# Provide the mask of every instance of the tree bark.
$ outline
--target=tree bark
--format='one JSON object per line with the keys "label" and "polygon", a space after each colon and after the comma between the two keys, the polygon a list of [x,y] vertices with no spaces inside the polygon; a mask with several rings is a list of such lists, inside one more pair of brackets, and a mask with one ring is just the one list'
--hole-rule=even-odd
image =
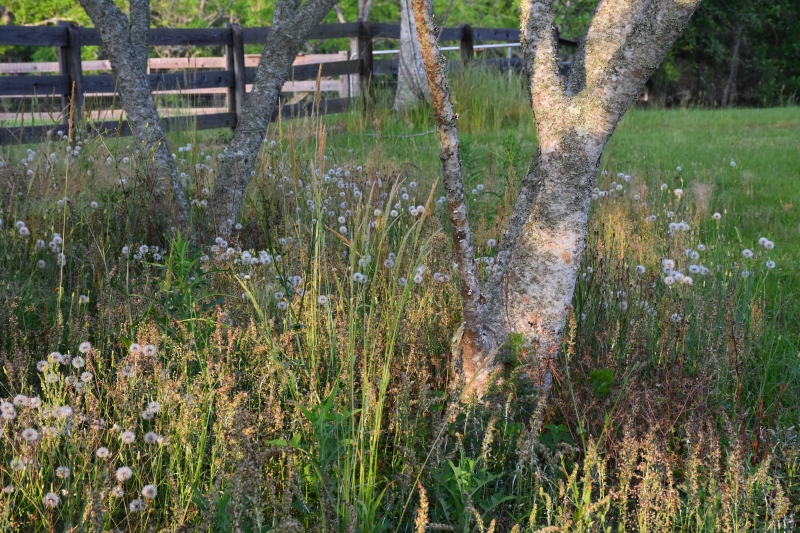
{"label": "tree bark", "polygon": [[96,27],[104,49],[108,55],[129,125],[136,141],[142,152],[152,154],[156,171],[154,193],[158,202],[171,207],[171,217],[176,225],[186,232],[189,228],[189,204],[165,135],[160,125],[160,119],[153,99],[147,74],[147,65],[149,53],[149,39],[150,9],[149,0],[130,0],[130,19],[110,0],[78,0]]}
{"label": "tree bark", "polygon": [[403,111],[417,103],[428,100],[430,96],[429,88],[426,78],[426,71],[422,58],[418,36],[419,35],[412,0],[400,0],[400,12],[401,16],[398,76],[397,88],[394,105],[395,111]]}
{"label": "tree bark", "polygon": [[737,31],[736,37],[732,49],[729,74],[726,84],[724,88],[721,103],[721,107],[727,107],[733,105],[736,97],[736,80],[739,63],[739,51],[743,32],[741,26]]}
{"label": "tree bark", "polygon": [[472,245],[462,178],[462,166],[459,141],[456,126],[457,117],[450,98],[450,91],[445,72],[446,59],[439,53],[430,4],[425,0],[412,0],[415,22],[422,61],[426,72],[430,96],[437,122],[437,132],[442,150],[440,156],[448,209],[448,217],[452,231],[453,244],[460,277],[460,290],[464,312],[464,320],[461,331],[461,342],[457,344],[454,364],[459,374],[468,378],[464,384],[464,395],[468,396],[474,391],[482,391],[486,389],[489,377],[493,369],[490,355],[494,348],[491,338],[487,336],[484,328],[485,320],[480,283]]}
{"label": "tree bark", "polygon": [[273,17],[273,25],[263,48],[252,90],[246,97],[243,110],[243,118],[236,127],[233,139],[223,158],[210,203],[219,229],[224,232],[229,230],[237,216],[271,117],[282,87],[289,75],[294,60],[311,31],[332,8],[337,0],[309,0],[300,8],[300,0],[278,0]]}
{"label": "tree bark", "polygon": [[[465,322],[482,319],[481,342],[468,347],[467,326],[461,342],[463,350],[484,349],[476,358],[488,362],[478,369],[493,368],[493,354],[507,339],[510,332],[521,334],[525,340],[531,364],[536,368],[538,390],[545,399],[552,380],[552,363],[559,349],[571,305],[588,225],[589,203],[603,150],[615,127],[688,22],[700,0],[603,0],[598,6],[586,36],[578,50],[572,71],[565,84],[559,76],[553,0],[523,0],[521,7],[522,46],[539,146],[524,180],[481,299],[463,298]],[[443,151],[444,183],[462,180],[453,167],[444,165],[447,148],[458,145],[454,125],[449,132],[447,108],[433,100]],[[437,95],[437,87],[445,87],[440,66],[424,55],[432,94]],[[476,381],[475,392],[481,395],[491,381],[485,376],[472,376],[470,368],[464,364],[464,381]],[[430,0],[414,0],[417,21],[430,12]],[[469,275],[469,255],[458,252],[458,238],[456,245],[460,269]],[[457,196],[447,194],[449,210],[458,207]],[[450,218],[456,234],[459,222]],[[420,41],[430,39],[420,30]],[[462,298],[466,282],[462,279]]]}

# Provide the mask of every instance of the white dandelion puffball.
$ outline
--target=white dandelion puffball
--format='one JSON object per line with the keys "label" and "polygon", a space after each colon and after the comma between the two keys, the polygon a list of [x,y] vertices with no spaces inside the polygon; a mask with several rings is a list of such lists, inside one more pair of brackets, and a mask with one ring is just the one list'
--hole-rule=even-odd
{"label": "white dandelion puffball", "polygon": [[124,466],[117,469],[115,475],[116,479],[121,483],[125,482],[131,478],[133,474],[132,469],[126,466]]}
{"label": "white dandelion puffball", "polygon": [[638,265],[636,268],[637,273],[640,274],[644,274],[646,271],[646,267],[643,265]]}
{"label": "white dandelion puffball", "polygon": [[141,494],[144,498],[150,500],[154,499],[157,495],[157,488],[153,484],[149,484],[142,488]]}
{"label": "white dandelion puffball", "polygon": [[765,264],[768,269],[772,269],[776,266],[774,261],[768,260]]}
{"label": "white dandelion puffball", "polygon": [[39,438],[39,432],[32,428],[27,428],[22,431],[21,435],[24,440],[28,442],[36,442]]}
{"label": "white dandelion puffball", "polygon": [[496,246],[497,242],[495,239],[491,238],[487,240],[487,245],[489,248],[493,248]]}
{"label": "white dandelion puffball", "polygon": [[69,477],[71,473],[71,471],[69,467],[65,466],[59,466],[56,470],[56,476],[60,478],[65,479]]}
{"label": "white dandelion puffball", "polygon": [[92,344],[89,342],[82,342],[78,347],[78,351],[84,354],[88,353],[92,351]]}
{"label": "white dandelion puffball", "polygon": [[131,431],[126,431],[121,434],[121,441],[125,444],[130,444],[134,442],[135,440],[135,434]]}
{"label": "white dandelion puffball", "polygon": [[721,219],[721,215],[719,212],[715,212],[712,216],[713,219],[718,221],[719,220]]}
{"label": "white dandelion puffball", "polygon": [[742,252],[743,257],[747,258],[751,258],[755,255],[754,254],[750,249],[744,249]]}
{"label": "white dandelion puffball", "polygon": [[149,344],[144,347],[142,351],[144,355],[149,357],[153,357],[157,354],[157,350],[155,346],[151,344]]}
{"label": "white dandelion puffball", "polygon": [[46,508],[53,509],[58,506],[60,502],[60,498],[57,494],[53,492],[49,492],[43,497],[43,502]]}
{"label": "white dandelion puffball", "polygon": [[96,450],[96,455],[97,457],[102,459],[106,458],[110,456],[110,452],[108,448],[104,447],[101,447]]}
{"label": "white dandelion puffball", "polygon": [[129,505],[129,511],[132,513],[137,513],[142,512],[146,508],[145,504],[143,500],[138,498],[131,501]]}
{"label": "white dandelion puffball", "polygon": [[684,192],[683,190],[678,188],[679,189],[674,189],[674,191],[673,191],[676,197],[680,199],[683,196]]}

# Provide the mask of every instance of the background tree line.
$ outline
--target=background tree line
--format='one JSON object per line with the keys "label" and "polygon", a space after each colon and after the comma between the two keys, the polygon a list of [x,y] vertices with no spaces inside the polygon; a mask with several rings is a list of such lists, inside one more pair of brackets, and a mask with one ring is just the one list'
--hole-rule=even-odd
{"label": "background tree line", "polygon": [[[794,0],[705,0],[649,84],[651,103],[668,106],[693,105],[716,107],[732,105],[771,106],[795,103],[800,91],[800,4]],[[234,21],[245,26],[267,25],[273,16],[274,2],[269,0],[153,0],[151,22],[154,27],[218,27]],[[450,25],[465,24],[487,27],[517,27],[519,19],[519,0],[435,0],[436,22]],[[6,24],[53,24],[63,21],[91,25],[84,11],[75,0],[10,0],[2,8],[2,21]],[[556,19],[565,37],[578,38],[583,35],[597,4],[597,0],[557,0]],[[2,61],[55,61],[55,50],[40,47],[1,47]],[[394,22],[400,21],[400,2],[396,0],[373,0],[367,12],[369,21]],[[364,0],[342,0],[323,22],[355,21],[363,9]],[[306,50],[348,49],[349,42],[308,43]],[[161,49],[157,52],[162,55],[186,55],[186,50]],[[198,48],[190,53],[208,55],[222,53],[208,48]],[[97,57],[101,50],[87,48],[86,53]],[[255,44],[249,53],[257,53],[261,48]],[[118,2],[124,9],[127,2]]]}

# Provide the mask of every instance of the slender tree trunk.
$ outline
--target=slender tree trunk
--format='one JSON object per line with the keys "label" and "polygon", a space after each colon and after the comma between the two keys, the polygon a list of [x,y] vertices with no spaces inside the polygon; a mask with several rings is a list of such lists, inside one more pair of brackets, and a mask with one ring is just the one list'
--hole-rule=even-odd
{"label": "slender tree trunk", "polygon": [[301,8],[299,0],[280,0],[276,6],[271,30],[263,49],[253,86],[244,103],[243,116],[236,128],[233,139],[223,158],[219,175],[215,183],[211,204],[218,228],[224,232],[228,231],[236,218],[252,175],[256,159],[263,142],[270,119],[284,83],[289,76],[294,59],[312,30],[332,8],[337,0],[308,0]]}
{"label": "slender tree trunk", "polygon": [[727,107],[733,105],[736,97],[736,81],[739,63],[739,52],[742,39],[742,28],[740,27],[737,32],[732,49],[729,74],[726,84],[724,88],[721,103],[721,107]]}
{"label": "slender tree trunk", "polygon": [[418,38],[417,25],[412,5],[412,0],[400,0],[400,12],[401,16],[399,58],[397,90],[394,105],[394,110],[403,111],[416,103],[428,100],[430,94]]}
{"label": "slender tree trunk", "polygon": [[108,55],[127,118],[137,144],[143,153],[152,155],[156,169],[154,192],[157,200],[165,206],[170,206],[171,217],[175,225],[188,231],[189,217],[189,206],[183,186],[179,179],[176,165],[172,157],[151,92],[147,71],[149,44],[150,9],[149,0],[130,0],[130,19],[120,10],[112,0],[78,0],[96,27],[104,49]]}

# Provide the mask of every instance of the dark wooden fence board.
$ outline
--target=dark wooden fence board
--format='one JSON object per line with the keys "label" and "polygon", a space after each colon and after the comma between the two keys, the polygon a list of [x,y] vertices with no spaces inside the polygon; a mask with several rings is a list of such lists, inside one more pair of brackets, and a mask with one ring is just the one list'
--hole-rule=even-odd
{"label": "dark wooden fence board", "polygon": [[[375,38],[400,39],[400,24],[354,22],[342,24],[321,24],[311,32],[309,39],[358,38],[362,59],[322,64],[322,77],[358,74],[360,90],[369,92],[371,76],[398,74],[398,59],[374,60],[372,56],[372,43]],[[84,93],[112,93],[116,91],[115,81],[112,75],[83,76],[81,72],[69,72],[62,64],[59,76],[0,76],[0,96],[18,95],[43,97],[69,95],[71,88],[70,80],[80,80]],[[100,45],[100,39],[96,29],[73,27],[73,38],[68,37],[68,27],[30,27],[0,26],[0,45],[54,46],[80,53],[80,46]],[[219,88],[235,88],[242,81],[236,81],[234,71],[229,68],[225,70],[187,71],[149,75],[151,90],[169,90]],[[233,46],[233,29],[221,28],[183,29],[153,28],[150,33],[150,45],[155,46]],[[171,132],[187,128],[206,129],[236,126],[236,114],[228,113],[163,118],[161,126]],[[66,128],[61,125],[18,128],[0,128],[0,144],[25,143],[41,139],[49,132]],[[520,37],[519,29],[497,28],[471,28],[473,41],[518,42]],[[266,41],[271,31],[269,27],[242,28],[236,46],[243,60],[242,44],[260,44]],[[315,112],[313,101],[275,109],[272,119],[307,116]],[[321,105],[320,114],[340,113],[351,108],[356,99],[345,98],[324,100]],[[314,80],[320,73],[320,64],[294,66],[289,81]],[[520,58],[506,59],[484,59],[477,62],[503,69],[520,70],[523,66]],[[466,29],[450,27],[441,30],[439,41],[464,41]],[[109,121],[88,126],[114,135],[121,124],[117,121]],[[244,84],[252,83],[257,69],[244,70]],[[130,128],[123,121],[119,135],[131,135]],[[559,45],[576,46],[577,42],[559,38]],[[452,62],[448,68],[462,69],[462,62]],[[560,64],[562,74],[568,68],[568,64]]]}
{"label": "dark wooden fence board", "polygon": [[67,46],[67,34],[66,27],[59,26],[41,27],[11,26],[0,26],[0,45],[27,46]]}
{"label": "dark wooden fence board", "polygon": [[29,96],[32,95],[39,95],[48,96],[52,94],[62,95],[67,93],[70,89],[68,86],[67,76],[0,76],[0,96],[21,95]]}

